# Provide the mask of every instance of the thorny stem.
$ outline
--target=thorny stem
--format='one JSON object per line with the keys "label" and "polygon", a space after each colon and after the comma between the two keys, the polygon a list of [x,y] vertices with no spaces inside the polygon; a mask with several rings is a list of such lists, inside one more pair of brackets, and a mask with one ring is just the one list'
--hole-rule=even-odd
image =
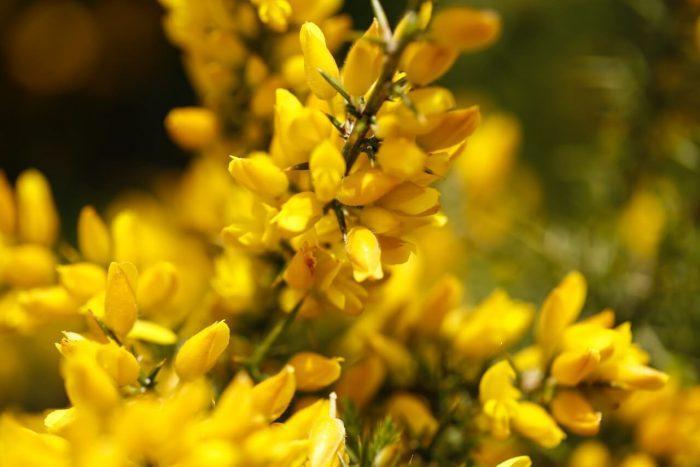
{"label": "thorny stem", "polygon": [[284,334],[295,320],[304,301],[303,298],[283,319],[279,320],[262,341],[258,345],[247,363],[252,377],[256,380],[262,379],[262,375],[260,371],[259,366],[267,355],[272,346],[282,334]]}
{"label": "thorny stem", "polygon": [[420,31],[416,27],[416,13],[415,8],[411,7],[404,18],[408,18],[408,27],[396,33],[386,44],[386,51],[379,77],[367,100],[367,102],[353,126],[349,136],[345,143],[342,152],[346,162],[346,175],[350,173],[351,169],[361,152],[362,144],[370,130],[373,119],[390,94],[393,84],[393,78],[398,68],[401,56],[406,48]]}

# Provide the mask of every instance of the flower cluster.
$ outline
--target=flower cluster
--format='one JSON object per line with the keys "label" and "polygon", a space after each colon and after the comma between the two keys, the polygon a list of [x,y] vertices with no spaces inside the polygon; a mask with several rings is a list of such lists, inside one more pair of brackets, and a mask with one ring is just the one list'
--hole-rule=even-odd
{"label": "flower cluster", "polygon": [[410,11],[392,33],[387,24],[375,21],[365,33],[352,44],[342,69],[337,66],[321,29],[311,21],[302,25],[300,33],[307,83],[312,92],[305,105],[291,92],[278,88],[275,101],[274,132],[269,151],[233,158],[228,168],[236,182],[256,195],[237,215],[235,221],[223,231],[225,241],[256,251],[278,251],[285,246],[294,253],[283,276],[288,287],[282,295],[288,309],[300,303],[303,315],[314,315],[329,305],[350,314],[360,313],[366,292],[358,283],[383,279],[387,267],[406,262],[414,247],[407,237],[420,226],[442,223],[438,191],[430,185],[444,177],[480,120],[478,108],[457,109],[453,95],[444,87],[426,86],[446,72],[460,51],[486,46],[498,33],[498,21],[492,14],[460,9],[443,11],[431,21],[432,3],[424,2],[419,9]]}
{"label": "flower cluster", "polygon": [[[175,109],[165,120],[174,142],[198,155],[181,178],[156,185],[156,196],[126,195],[102,215],[88,205],[78,215],[76,247],[58,241],[58,218],[47,181],[36,170],[23,173],[13,187],[0,173],[0,326],[28,332],[43,322],[61,318],[66,330],[57,345],[69,406],[36,416],[6,413],[0,417],[0,459],[9,465],[335,466],[446,465],[470,463],[503,467],[527,467],[567,440],[567,433],[594,437],[608,420],[636,423],[643,449],[666,459],[693,462],[698,454],[658,440],[655,433],[675,432],[680,443],[697,439],[695,393],[664,386],[669,376],[649,366],[649,356],[633,342],[630,323],[616,325],[610,309],[581,319],[588,286],[582,274],[573,271],[547,296],[540,310],[498,289],[477,303],[468,298],[453,262],[462,252],[441,208],[438,184],[458,160],[470,194],[483,205],[469,213],[483,214],[504,199],[505,187],[490,183],[505,171],[516,131],[511,120],[499,117],[473,138],[481,119],[478,106],[459,108],[451,91],[433,83],[447,72],[461,53],[479,50],[495,41],[500,31],[499,17],[493,12],[453,6],[434,12],[432,0],[412,1],[394,28],[377,0],[373,2],[375,20],[351,42],[341,67],[333,54],[349,34],[347,18],[333,15],[341,6],[334,0],[164,0],[166,32],[181,49],[203,107]],[[492,151],[492,161],[475,161],[471,141]],[[580,444],[571,458],[591,459],[591,445]],[[644,409],[663,395],[663,410],[650,417]],[[659,237],[652,231],[637,249],[646,253]],[[484,244],[503,234],[485,229]],[[227,174],[221,156],[233,152]],[[650,204],[642,199],[629,216]],[[608,415],[624,401],[619,417]]]}

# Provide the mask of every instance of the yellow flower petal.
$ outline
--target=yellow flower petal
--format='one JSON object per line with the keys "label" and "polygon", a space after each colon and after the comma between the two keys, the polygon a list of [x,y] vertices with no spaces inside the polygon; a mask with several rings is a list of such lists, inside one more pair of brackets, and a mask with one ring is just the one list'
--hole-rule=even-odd
{"label": "yellow flower petal", "polygon": [[354,278],[359,282],[369,279],[378,280],[384,277],[381,262],[381,251],[377,237],[368,229],[361,227],[353,227],[347,235],[346,251],[353,267]]}
{"label": "yellow flower petal", "polygon": [[310,352],[302,352],[295,355],[290,359],[289,364],[294,367],[296,380],[297,389],[303,391],[316,391],[332,384],[340,377],[341,369],[338,358],[327,358],[321,355]]}
{"label": "yellow flower petal", "polygon": [[324,79],[319,70],[324,72],[331,77],[339,80],[340,74],[336,63],[331,53],[327,48],[324,34],[318,26],[311,22],[307,22],[302,25],[300,32],[300,41],[305,61],[305,66],[307,81],[311,90],[318,98],[326,100],[333,98],[337,91]]}
{"label": "yellow flower petal", "polygon": [[572,432],[582,436],[593,436],[598,433],[602,416],[601,412],[595,412],[586,399],[577,392],[573,391],[559,391],[551,402],[552,414],[557,421]]}
{"label": "yellow flower petal", "polygon": [[500,18],[497,13],[489,10],[477,10],[466,7],[450,7],[440,11],[433,20],[431,31],[436,40],[444,45],[457,48],[463,51],[471,51],[488,46],[496,40],[500,33]]}
{"label": "yellow flower petal", "polygon": [[227,347],[229,342],[230,332],[228,327],[225,322],[219,321],[210,325],[193,336],[186,341],[179,350],[175,358],[174,368],[179,377],[184,380],[193,380],[206,373],[210,370]]}
{"label": "yellow flower petal", "polygon": [[267,420],[272,421],[280,417],[286,410],[294,395],[296,388],[295,371],[292,366],[286,365],[280,372],[258,384],[253,389],[253,403],[256,408]]}
{"label": "yellow flower petal", "polygon": [[346,170],[346,163],[340,151],[328,140],[325,140],[315,148],[310,157],[309,165],[315,193],[320,201],[327,202],[333,199],[336,195],[341,185],[341,182]]}
{"label": "yellow flower petal", "polygon": [[119,337],[125,337],[131,329],[137,317],[137,304],[134,289],[136,279],[135,267],[130,263],[122,263],[112,262],[109,267],[107,278],[107,285],[104,304],[104,323]]}
{"label": "yellow flower petal", "polygon": [[151,321],[141,320],[137,320],[127,336],[128,338],[161,345],[174,345],[177,341],[177,335],[169,329]]}
{"label": "yellow flower petal", "polygon": [[19,237],[26,242],[50,246],[54,243],[58,234],[59,221],[49,183],[39,171],[31,169],[21,173],[16,182],[17,218],[18,216]]}

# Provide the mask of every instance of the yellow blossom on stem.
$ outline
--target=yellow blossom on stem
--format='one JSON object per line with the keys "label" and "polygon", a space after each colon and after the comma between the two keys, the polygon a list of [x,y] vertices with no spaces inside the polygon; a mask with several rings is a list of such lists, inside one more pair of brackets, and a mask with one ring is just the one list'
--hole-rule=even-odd
{"label": "yellow blossom on stem", "polygon": [[179,377],[185,380],[193,380],[209,371],[215,364],[228,345],[230,336],[230,330],[224,321],[219,321],[210,325],[188,339],[177,352],[174,363],[174,368]]}
{"label": "yellow blossom on stem", "polygon": [[24,172],[19,176],[16,182],[16,193],[18,228],[19,237],[26,242],[49,246],[54,243],[58,234],[59,221],[49,183],[39,171],[31,169]]}
{"label": "yellow blossom on stem", "polygon": [[108,228],[93,207],[87,206],[81,210],[78,221],[78,242],[79,248],[86,260],[100,264],[106,264],[111,257],[111,239]]}
{"label": "yellow blossom on stem", "polygon": [[137,279],[137,275],[135,267],[130,263],[120,263],[114,262],[110,264],[107,276],[107,282],[104,303],[104,322],[118,337],[123,338],[132,328],[137,318],[137,304],[135,290]]}
{"label": "yellow blossom on stem", "polygon": [[340,76],[338,67],[330,51],[328,50],[324,34],[318,26],[311,22],[307,22],[302,25],[300,32],[300,38],[301,46],[304,56],[307,81],[311,90],[318,98],[326,100],[334,97],[337,92],[335,88],[329,84],[321,74],[321,71],[334,79],[339,80]]}
{"label": "yellow blossom on stem", "polygon": [[290,359],[289,364],[294,368],[297,389],[301,391],[316,391],[333,383],[340,377],[341,371],[340,362],[338,358],[327,358],[321,355],[311,352],[302,352],[296,354]]}
{"label": "yellow blossom on stem", "polygon": [[379,280],[384,276],[381,263],[381,250],[376,236],[368,229],[361,227],[354,227],[349,232],[347,236],[346,251],[353,267],[354,276],[357,281],[361,282],[367,279]]}

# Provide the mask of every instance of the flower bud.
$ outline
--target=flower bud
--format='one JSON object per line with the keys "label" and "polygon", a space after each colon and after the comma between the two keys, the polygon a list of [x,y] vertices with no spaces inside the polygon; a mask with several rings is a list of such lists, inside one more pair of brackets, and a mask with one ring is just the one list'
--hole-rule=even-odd
{"label": "flower bud", "polygon": [[97,360],[100,365],[112,378],[119,387],[136,383],[139,375],[140,367],[136,359],[133,354],[122,347],[111,342],[102,346],[97,351]]}
{"label": "flower bud", "polygon": [[305,66],[307,81],[312,92],[319,98],[325,100],[333,98],[337,92],[326,80],[318,70],[322,71],[332,78],[339,80],[339,71],[336,63],[331,53],[327,48],[324,35],[320,28],[311,22],[305,22],[301,28],[300,33],[300,41],[305,61]]}
{"label": "flower bud", "polygon": [[286,175],[280,168],[275,165],[270,157],[263,153],[255,153],[247,158],[232,157],[228,168],[230,173],[237,182],[254,192],[262,196],[274,198],[282,195],[286,193],[288,188],[288,180]]}
{"label": "flower bud", "polygon": [[315,193],[321,202],[327,202],[333,199],[336,195],[340,187],[346,168],[345,160],[339,150],[328,140],[325,140],[315,148],[310,158],[310,170]]}
{"label": "flower bud", "polygon": [[601,412],[595,412],[586,399],[578,393],[574,391],[559,391],[552,401],[551,406],[552,414],[558,422],[574,433],[583,436],[593,436],[598,433],[602,416]]}
{"label": "flower bud", "polygon": [[37,170],[31,169],[23,172],[18,178],[16,184],[17,213],[19,225],[19,237],[26,242],[50,246],[55,242],[59,227],[59,221],[50,187],[44,176]]}
{"label": "flower bud", "polygon": [[377,160],[381,166],[383,171],[396,178],[404,180],[413,176],[421,172],[424,168],[427,156],[415,143],[405,138],[389,138],[383,142],[377,154]]}
{"label": "flower bud", "polygon": [[481,120],[480,110],[478,106],[473,106],[466,109],[453,110],[445,114],[440,121],[440,125],[430,132],[418,138],[418,142],[426,151],[431,152],[442,150],[460,144],[475,131]]}
{"label": "flower bud", "polygon": [[15,202],[13,190],[3,170],[0,170],[0,235],[4,235],[10,237],[14,236],[17,222],[17,210]]}
{"label": "flower bud", "polygon": [[466,7],[451,7],[442,10],[434,17],[431,29],[432,34],[436,41],[448,47],[455,47],[463,52],[472,51],[488,46],[496,40],[500,33],[500,18],[498,14],[489,10],[478,10]]}
{"label": "flower bud", "polygon": [[122,263],[112,262],[109,267],[107,277],[107,283],[105,295],[104,310],[104,322],[118,337],[122,338],[126,336],[133,326],[137,316],[137,304],[134,290],[137,279],[137,275],[135,267],[130,263]]}
{"label": "flower bud", "polygon": [[379,280],[384,276],[381,264],[381,251],[377,237],[368,229],[363,227],[355,227],[350,230],[347,237],[346,250],[353,268],[353,275],[356,281],[361,282],[367,279]]}
{"label": "flower bud", "polygon": [[354,42],[347,55],[342,71],[342,82],[346,90],[354,97],[364,96],[379,76],[381,67],[382,54],[379,46],[371,41],[372,38],[379,38],[379,28],[376,19],[363,36]]}
{"label": "flower bud", "polygon": [[256,409],[269,421],[273,421],[280,417],[286,410],[294,395],[296,389],[295,372],[293,366],[287,365],[280,372],[258,384],[253,389],[253,403]]}
{"label": "flower bud", "polygon": [[144,270],[139,279],[137,290],[137,299],[140,310],[149,311],[166,304],[171,301],[176,292],[178,285],[177,271],[174,265],[168,262],[160,262]]}
{"label": "flower bud", "polygon": [[412,43],[407,47],[402,57],[401,68],[406,74],[410,82],[420,86],[425,86],[438,79],[444,75],[452,66],[460,53],[452,47],[426,41]]}
{"label": "flower bud", "polygon": [[92,263],[77,263],[71,265],[59,266],[57,269],[59,276],[60,283],[69,293],[77,298],[85,300],[105,290],[106,284],[107,276],[103,268]]}
{"label": "flower bud", "polygon": [[297,390],[313,392],[328,386],[336,381],[340,376],[341,370],[339,358],[327,358],[321,355],[310,352],[302,352],[293,356],[289,363],[295,370]]}
{"label": "flower bud", "polygon": [[81,252],[85,259],[89,261],[101,264],[105,264],[111,259],[111,241],[109,232],[106,225],[92,206],[85,206],[80,213],[78,223],[78,245]]}
{"label": "flower bud", "polygon": [[216,114],[207,108],[199,107],[183,107],[172,109],[168,114],[165,120],[165,127],[171,139],[182,148],[186,150],[194,150],[203,148],[216,139],[218,132],[218,123]]}
{"label": "flower bud", "polygon": [[209,326],[188,339],[179,350],[176,356],[174,364],[175,371],[182,380],[192,380],[207,373],[214,365],[217,360],[227,347],[229,342],[230,334],[229,328],[222,320]]}

